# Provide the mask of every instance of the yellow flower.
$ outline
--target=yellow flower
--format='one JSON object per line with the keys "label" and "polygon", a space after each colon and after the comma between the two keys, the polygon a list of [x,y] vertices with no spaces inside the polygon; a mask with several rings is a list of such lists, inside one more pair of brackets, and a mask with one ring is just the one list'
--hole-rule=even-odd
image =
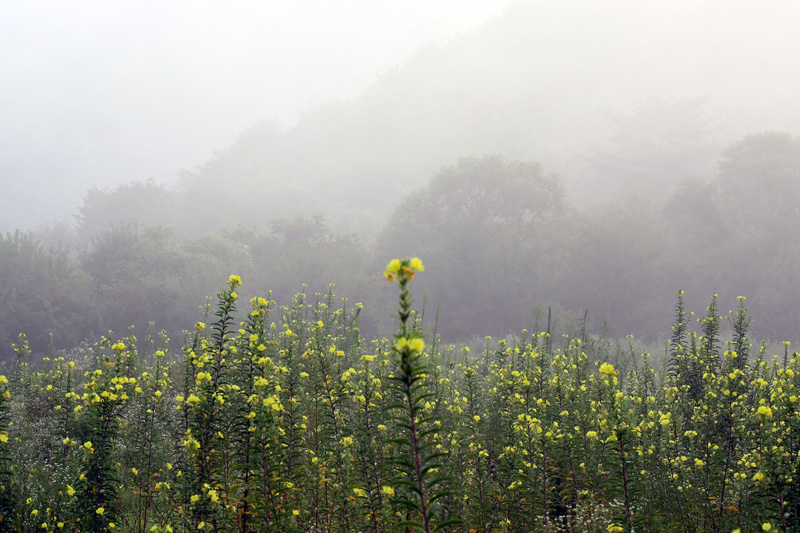
{"label": "yellow flower", "polygon": [[763,523],[762,526],[762,530],[765,531],[769,531],[773,528],[772,527],[771,523]]}
{"label": "yellow flower", "polygon": [[473,418],[475,422],[479,422],[480,420],[480,416],[475,414]]}
{"label": "yellow flower", "polygon": [[104,509],[103,507],[98,507],[100,508],[97,508],[95,512],[96,512],[97,515],[103,515],[105,510]]}
{"label": "yellow flower", "polygon": [[91,441],[87,441],[84,443],[84,447],[87,449],[92,449],[92,445],[93,446]]}
{"label": "yellow flower", "polygon": [[74,496],[75,492],[75,490],[72,486],[68,485],[67,486],[67,491],[70,496]]}
{"label": "yellow flower", "polygon": [[413,257],[410,262],[410,267],[414,270],[419,271],[423,271],[426,269],[425,268],[422,262],[418,257]]}
{"label": "yellow flower", "polygon": [[382,491],[385,495],[389,496],[393,496],[396,494],[395,493],[394,489],[390,486],[382,486]]}
{"label": "yellow flower", "polygon": [[586,433],[586,437],[589,438],[593,438],[597,436],[597,433],[594,431],[589,431]]}
{"label": "yellow flower", "polygon": [[5,443],[9,441],[7,433],[3,432],[5,433],[0,434],[0,442],[1,442]]}
{"label": "yellow flower", "polygon": [[293,515],[294,516],[298,516],[300,515],[300,511],[296,509],[292,511]]}
{"label": "yellow flower", "polygon": [[613,366],[609,363],[603,363],[599,368],[600,373],[601,373],[608,376],[614,373],[615,370]]}
{"label": "yellow flower", "polygon": [[242,282],[241,278],[237,275],[231,275],[227,283],[233,287],[239,286],[243,283]]}
{"label": "yellow flower", "polygon": [[397,259],[392,259],[388,264],[384,273],[384,275],[388,281],[393,281],[394,277],[400,269],[401,265],[400,261]]}
{"label": "yellow flower", "polygon": [[765,478],[765,474],[764,473],[759,471],[753,476],[752,480],[755,481],[760,481],[764,479]]}
{"label": "yellow flower", "polygon": [[420,352],[424,350],[425,346],[424,340],[420,338],[412,338],[408,344],[410,349],[415,352]]}

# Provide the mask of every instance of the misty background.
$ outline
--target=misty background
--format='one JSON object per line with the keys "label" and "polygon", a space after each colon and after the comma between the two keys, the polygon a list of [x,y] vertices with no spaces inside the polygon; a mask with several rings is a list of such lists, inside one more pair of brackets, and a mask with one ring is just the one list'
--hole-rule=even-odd
{"label": "misty background", "polygon": [[306,283],[311,294],[335,282],[337,293],[365,306],[362,331],[371,336],[392,332],[391,289],[379,281],[383,265],[394,256],[419,255],[429,267],[417,286],[429,312],[439,309],[438,331],[449,340],[487,334],[504,335],[536,324],[549,307],[569,322],[588,316],[594,330],[616,337],[668,338],[678,289],[686,290],[688,307],[701,314],[716,291],[724,314],[744,294],[755,318],[752,331],[769,340],[799,340],[800,240],[800,71],[795,66],[800,41],[798,4],[707,1],[507,2],[472,1],[392,4],[350,0],[336,3],[308,2],[30,3],[0,6],[0,181],[0,292],[0,355],[6,358],[17,332],[27,332],[37,350],[46,347],[51,331],[61,347],[135,324],[142,329],[151,320],[175,336],[202,317],[198,307],[233,271],[242,275],[248,294],[272,293],[283,304]]}
{"label": "misty background", "polygon": [[460,32],[472,30],[489,17],[502,11],[503,2],[482,0],[427,2],[412,0],[398,7],[360,0],[336,2],[169,1],[161,2],[147,0],[139,2],[57,1],[7,2],[0,3],[0,73],[0,170],[5,191],[0,200],[0,226],[4,230],[67,219],[90,186],[108,188],[133,180],[154,179],[173,186],[178,169],[195,167],[232,143],[242,131],[261,119],[274,120],[283,128],[292,128],[300,116],[331,103],[355,97],[387,70],[398,67],[427,43],[445,43]]}

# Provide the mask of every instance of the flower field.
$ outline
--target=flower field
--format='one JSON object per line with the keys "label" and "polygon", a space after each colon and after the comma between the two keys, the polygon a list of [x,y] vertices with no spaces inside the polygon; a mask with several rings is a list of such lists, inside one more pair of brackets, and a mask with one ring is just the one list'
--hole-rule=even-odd
{"label": "flower field", "polygon": [[398,287],[398,329],[393,338],[367,341],[358,333],[362,309],[330,294],[311,300],[302,293],[283,308],[267,297],[240,301],[241,279],[232,275],[203,320],[190,329],[180,353],[171,352],[164,336],[109,338],[34,362],[23,335],[14,348],[18,357],[0,381],[0,531],[139,532],[236,531],[498,531],[797,531],[800,527],[800,367],[787,342],[774,356],[766,346],[754,351],[747,337],[749,321],[743,302],[731,316],[732,338],[724,342],[714,299],[693,333],[679,295],[666,365],[653,365],[647,354],[620,361],[603,360],[592,339],[523,331],[517,337],[490,341],[482,351],[442,343],[424,328],[412,302],[413,277],[424,276],[422,261],[415,259],[390,261],[385,276]]}

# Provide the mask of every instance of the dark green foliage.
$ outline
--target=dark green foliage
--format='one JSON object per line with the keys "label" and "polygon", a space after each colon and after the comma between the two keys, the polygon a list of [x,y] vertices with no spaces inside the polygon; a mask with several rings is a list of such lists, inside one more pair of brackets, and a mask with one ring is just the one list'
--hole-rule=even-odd
{"label": "dark green foliage", "polygon": [[[744,371],[750,358],[750,349],[751,345],[747,337],[747,332],[753,319],[748,315],[744,304],[745,298],[740,296],[738,299],[738,307],[736,313],[732,315],[729,319],[733,328],[733,336],[729,346],[738,356],[735,360],[735,366],[739,371]],[[788,356],[784,356],[783,366],[786,367]],[[785,350],[788,352],[788,345]]]}
{"label": "dark green foliage", "polygon": [[719,351],[720,324],[721,318],[718,313],[717,299],[717,294],[713,294],[711,301],[707,309],[707,314],[705,318],[700,319],[701,328],[703,335],[701,338],[703,359],[701,363],[714,368],[718,367]]}
{"label": "dark green foliage", "polygon": [[98,316],[89,277],[72,262],[66,249],[43,249],[34,234],[17,232],[13,235],[0,236],[0,330],[0,361],[12,359],[10,348],[17,334],[26,333],[33,350],[39,353],[45,352],[54,333],[59,345],[76,346],[92,331],[98,331]]}
{"label": "dark green foliage", "polygon": [[[5,442],[0,442],[0,531],[5,532],[15,531],[14,516],[14,511],[17,506],[20,495],[17,490],[12,461],[7,438]],[[9,401],[11,396],[8,382],[0,383],[0,435],[8,436],[9,422],[10,424]]]}

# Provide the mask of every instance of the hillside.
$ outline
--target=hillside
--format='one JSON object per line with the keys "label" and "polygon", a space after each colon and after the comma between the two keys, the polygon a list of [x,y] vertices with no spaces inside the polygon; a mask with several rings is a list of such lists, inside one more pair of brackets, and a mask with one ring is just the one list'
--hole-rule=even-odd
{"label": "hillside", "polygon": [[[325,213],[336,228],[371,236],[376,225],[404,194],[422,185],[441,168],[465,156],[496,152],[509,158],[538,161],[565,178],[572,199],[606,199],[626,189],[638,193],[663,192],[685,176],[707,177],[714,169],[720,148],[746,133],[768,129],[798,131],[800,113],[791,101],[800,86],[800,74],[786,70],[781,50],[799,48],[800,39],[789,25],[794,5],[777,2],[768,13],[745,5],[729,4],[722,15],[714,3],[676,2],[642,3],[617,1],[594,4],[533,2],[511,4],[502,16],[491,19],[476,31],[458,36],[446,45],[424,47],[407,63],[388,70],[354,100],[329,103],[306,113],[294,127],[285,130],[270,122],[258,122],[231,146],[184,176],[182,190],[187,206],[233,204],[238,215],[226,210],[225,225],[234,220],[248,222],[299,213]],[[193,218],[186,208],[195,229],[210,229],[222,222],[206,212]],[[749,34],[760,39],[740,39]]]}

